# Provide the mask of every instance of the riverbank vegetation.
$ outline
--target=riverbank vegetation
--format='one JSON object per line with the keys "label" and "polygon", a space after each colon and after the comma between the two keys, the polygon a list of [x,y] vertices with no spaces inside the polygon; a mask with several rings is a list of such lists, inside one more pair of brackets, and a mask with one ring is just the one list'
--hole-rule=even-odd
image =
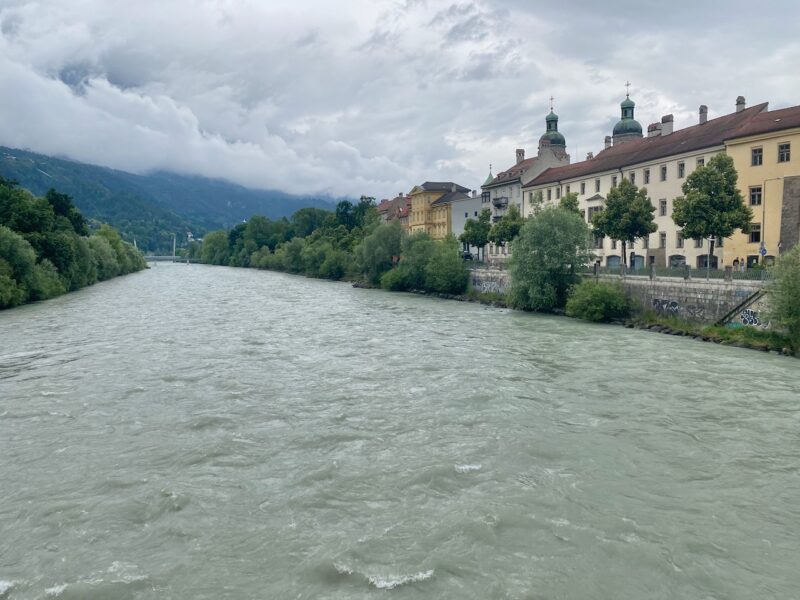
{"label": "riverbank vegetation", "polygon": [[202,244],[190,247],[190,257],[199,259],[202,263],[274,270],[333,280],[347,279],[390,290],[423,291],[446,294],[462,294],[467,290],[468,272],[460,255],[458,244],[452,236],[438,241],[423,233],[407,235],[398,222],[382,223],[377,215],[372,198],[363,197],[357,204],[341,201],[334,211],[312,208],[300,209],[289,219],[274,221],[262,216],[256,216],[228,231],[216,231],[206,234]]}
{"label": "riverbank vegetation", "polygon": [[114,229],[104,224],[92,233],[85,218],[72,203],[71,197],[51,189],[42,198],[18,187],[16,181],[0,178],[0,308],[8,308],[27,302],[46,299],[93,284],[97,282],[145,268],[144,258],[132,245],[125,243]]}

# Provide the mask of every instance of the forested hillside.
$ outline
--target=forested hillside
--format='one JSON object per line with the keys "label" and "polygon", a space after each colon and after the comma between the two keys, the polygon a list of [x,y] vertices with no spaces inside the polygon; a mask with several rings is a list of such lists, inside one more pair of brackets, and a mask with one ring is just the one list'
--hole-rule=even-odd
{"label": "forested hillside", "polygon": [[209,229],[229,228],[255,214],[265,215],[273,219],[288,216],[304,206],[332,208],[334,204],[327,199],[294,196],[276,191],[253,190],[223,181],[165,173],[138,175],[92,165],[50,157],[26,151],[0,147],[0,176],[18,181],[21,186],[37,195],[42,195],[52,187],[71,196],[75,204],[87,218],[109,223],[129,242],[135,238],[139,247],[148,252],[171,249],[173,232],[183,239],[188,230],[199,236]]}

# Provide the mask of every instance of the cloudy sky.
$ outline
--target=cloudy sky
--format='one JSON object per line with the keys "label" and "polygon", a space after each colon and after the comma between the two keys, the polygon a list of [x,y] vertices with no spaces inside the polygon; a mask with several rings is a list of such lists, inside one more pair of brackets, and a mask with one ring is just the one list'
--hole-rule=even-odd
{"label": "cloudy sky", "polygon": [[800,4],[796,0],[751,2],[614,0],[610,2],[505,0],[0,0],[0,145],[23,148],[140,173],[160,169],[227,179],[247,186],[313,194],[391,196],[425,180],[450,180],[478,188],[492,162],[496,171],[511,166],[517,146],[534,153],[552,95],[573,162],[599,150],[616,122],[628,79],[642,126],[673,112],[677,129],[696,122],[698,105],[709,105],[710,118],[733,111],[736,95],[745,95],[748,105],[768,100],[773,108],[800,104]]}

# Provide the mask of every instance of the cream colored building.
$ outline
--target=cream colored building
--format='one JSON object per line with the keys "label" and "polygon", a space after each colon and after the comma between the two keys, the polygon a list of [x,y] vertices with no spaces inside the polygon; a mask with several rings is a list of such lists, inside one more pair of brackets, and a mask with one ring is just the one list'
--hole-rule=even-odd
{"label": "cream colored building", "polygon": [[732,137],[726,141],[726,151],[733,159],[738,175],[738,186],[745,200],[753,211],[753,224],[749,234],[736,233],[724,246],[726,264],[743,262],[748,266],[762,263],[771,264],[778,255],[790,249],[798,243],[800,236],[800,105],[789,108],[763,112],[736,131]]}
{"label": "cream colored building", "polygon": [[[709,249],[707,240],[685,240],[672,219],[673,200],[683,193],[681,187],[690,173],[717,153],[725,151],[725,139],[766,109],[766,103],[746,109],[743,97],[738,97],[735,112],[711,120],[707,120],[707,108],[701,105],[697,124],[677,131],[673,130],[673,116],[668,115],[648,127],[647,137],[643,137],[641,125],[634,118],[635,103],[627,97],[621,104],[621,118],[614,128],[613,136],[606,137],[605,148],[595,156],[589,155],[585,161],[549,169],[527,182],[522,189],[528,208],[536,192],[541,192],[546,203],[557,203],[563,194],[577,192],[582,214],[588,223],[596,212],[602,210],[608,192],[624,178],[645,189],[655,208],[654,220],[658,228],[655,233],[628,246],[628,264],[639,269],[651,264],[659,267],[689,265],[693,267],[705,267]],[[607,239],[597,239],[595,252],[602,266],[617,267],[621,260],[621,243]],[[712,266],[722,267],[723,249],[717,239],[712,257]]]}

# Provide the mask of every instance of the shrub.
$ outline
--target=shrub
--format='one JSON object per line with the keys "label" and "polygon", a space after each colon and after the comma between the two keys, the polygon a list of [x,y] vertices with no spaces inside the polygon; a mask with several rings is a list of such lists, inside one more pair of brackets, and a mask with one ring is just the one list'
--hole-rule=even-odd
{"label": "shrub", "polygon": [[779,258],[774,271],[775,279],[770,289],[772,296],[772,306],[775,319],[787,332],[792,349],[796,352],[800,350],[800,244]]}
{"label": "shrub", "polygon": [[382,289],[393,291],[403,291],[409,289],[408,282],[408,270],[402,267],[396,267],[387,272],[381,277],[380,284]]}
{"label": "shrub", "polygon": [[594,322],[604,322],[627,317],[630,313],[630,303],[621,285],[607,282],[601,282],[585,279],[572,289],[566,307],[566,315]]}
{"label": "shrub", "polygon": [[425,286],[427,290],[440,293],[455,294],[461,294],[466,291],[469,278],[469,274],[459,253],[458,244],[454,237],[451,235],[437,243],[425,269]]}

